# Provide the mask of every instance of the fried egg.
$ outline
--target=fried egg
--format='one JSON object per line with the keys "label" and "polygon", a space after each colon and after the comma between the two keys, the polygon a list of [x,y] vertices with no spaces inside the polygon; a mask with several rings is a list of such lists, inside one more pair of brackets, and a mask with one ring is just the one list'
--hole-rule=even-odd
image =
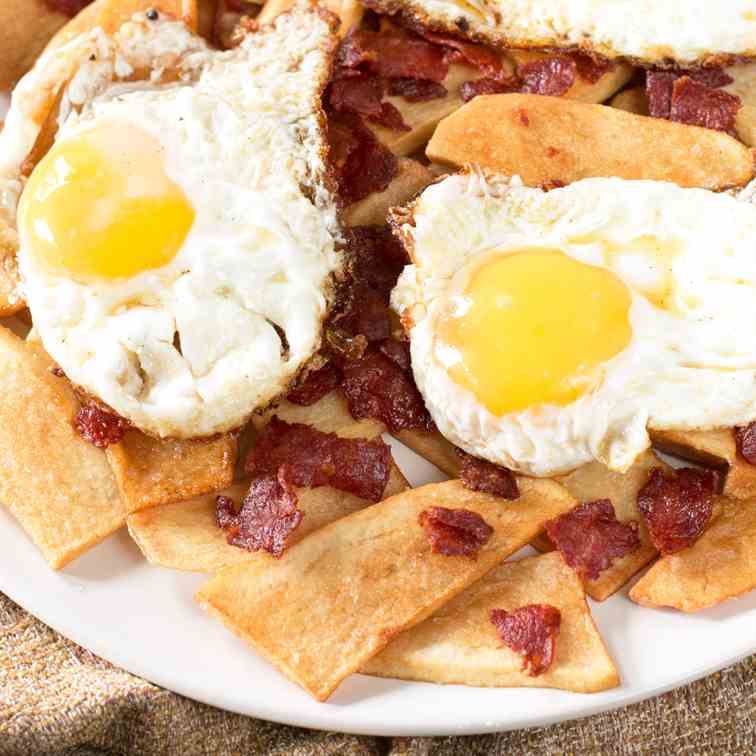
{"label": "fried egg", "polygon": [[489,43],[515,47],[579,47],[610,57],[627,57],[646,63],[715,63],[723,57],[756,55],[756,0],[727,0],[723,2],[708,0],[553,0],[378,0],[373,5],[383,12],[401,12],[428,27],[456,32],[461,30]]}
{"label": "fried egg", "polygon": [[744,424],[756,419],[756,343],[749,326],[756,321],[756,206],[745,195],[738,197],[661,182],[595,178],[550,191],[524,187],[519,180],[470,174],[450,177],[427,189],[414,204],[392,216],[414,263],[404,269],[391,300],[408,328],[415,380],[441,433],[469,453],[526,474],[546,476],[565,472],[596,458],[615,471],[625,471],[649,445],[648,429],[707,429]]}
{"label": "fried egg", "polygon": [[138,15],[111,38],[98,31],[75,40],[44,58],[15,93],[8,122],[12,129],[0,143],[0,164],[11,165],[10,156],[23,154],[35,132],[23,114],[34,111],[25,97],[38,90],[48,70],[70,70],[56,141],[23,186],[4,181],[5,208],[15,209],[13,191],[18,186],[17,224],[22,288],[44,347],[72,381],[150,434],[183,438],[205,436],[237,428],[254,412],[281,394],[320,346],[322,325],[333,296],[334,278],[343,267],[335,199],[324,160],[327,150],[320,96],[328,77],[335,39],[329,24],[313,11],[286,15],[230,52],[216,52],[178,23]]}

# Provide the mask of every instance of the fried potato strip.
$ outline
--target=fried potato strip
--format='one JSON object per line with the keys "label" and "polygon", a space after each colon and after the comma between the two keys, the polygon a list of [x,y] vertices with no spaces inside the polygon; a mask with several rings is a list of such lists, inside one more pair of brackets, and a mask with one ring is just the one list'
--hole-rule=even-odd
{"label": "fried potato strip", "polygon": [[[387,645],[392,638],[426,618],[531,539],[541,529],[546,520],[572,508],[574,501],[561,486],[551,481],[520,479],[521,498],[511,502],[467,490],[456,480],[410,490],[355,513],[321,529],[304,539],[272,566],[244,564],[225,570],[204,586],[197,596],[199,603],[318,700],[326,700],[341,682]],[[475,511],[495,530],[475,559],[431,553],[429,540],[417,520],[421,512],[434,505]]]}
{"label": "fried potato strip", "polygon": [[630,598],[640,604],[653,607],[670,607],[686,612],[692,612],[714,606],[756,588],[756,499],[741,502],[721,498],[722,512],[692,547],[664,557],[654,564],[630,592]]}
{"label": "fried potato strip", "polygon": [[753,177],[753,155],[744,145],[723,132],[638,115],[607,106],[588,104],[537,95],[504,94],[477,97],[439,124],[426,150],[429,160],[460,168],[466,165],[477,165],[508,175],[519,175],[527,185],[536,186],[548,181],[558,180],[566,184],[588,177],[615,176],[627,179],[649,179],[674,182],[683,187],[699,187],[714,190],[743,185]]}
{"label": "fried potato strip", "polygon": [[[580,580],[557,552],[502,564],[440,609],[428,619],[399,636],[360,669],[362,673],[407,680],[492,687],[546,687],[588,693],[615,687],[619,682],[618,673],[592,618]],[[533,677],[522,671],[522,657],[502,644],[489,618],[490,611],[496,608],[511,611],[527,604],[550,604],[560,611],[561,621],[554,661],[544,674]]]}
{"label": "fried potato strip", "polygon": [[0,500],[16,518],[53,568],[59,569],[124,525],[126,512],[105,454],[79,437],[72,422],[79,405],[67,380],[55,376],[51,371],[55,364],[38,346],[23,341],[6,329],[0,329],[0,436]]}

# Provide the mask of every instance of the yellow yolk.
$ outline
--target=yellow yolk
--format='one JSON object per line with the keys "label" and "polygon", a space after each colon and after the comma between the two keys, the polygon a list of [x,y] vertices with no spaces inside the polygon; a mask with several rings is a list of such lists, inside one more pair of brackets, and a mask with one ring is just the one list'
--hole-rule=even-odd
{"label": "yellow yolk", "polygon": [[533,249],[494,257],[473,272],[463,293],[453,299],[439,326],[438,337],[459,359],[448,368],[451,379],[471,391],[492,414],[499,416],[543,403],[566,405],[576,400],[601,379],[601,365],[622,351],[630,343],[632,332],[629,321],[630,295],[624,283],[610,271],[581,263],[556,250]]}
{"label": "yellow yolk", "polygon": [[139,130],[124,124],[102,124],[57,143],[36,167],[21,197],[18,216],[21,241],[44,266],[55,273],[72,277],[112,279],[130,276],[165,265],[174,258],[191,228],[195,214],[181,188],[166,175],[162,148],[158,140]]}

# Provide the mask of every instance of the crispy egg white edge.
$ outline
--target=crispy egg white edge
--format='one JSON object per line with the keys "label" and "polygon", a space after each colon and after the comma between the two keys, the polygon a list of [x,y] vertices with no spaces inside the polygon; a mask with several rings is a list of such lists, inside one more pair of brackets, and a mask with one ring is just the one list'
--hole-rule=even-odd
{"label": "crispy egg white edge", "polygon": [[729,0],[725,3],[708,0],[581,0],[375,0],[370,4],[381,12],[399,14],[428,28],[464,35],[476,41],[507,47],[579,47],[611,58],[624,57],[638,62],[668,65],[672,62],[720,64],[736,56],[756,56],[756,2],[752,0]]}
{"label": "crispy egg white edge", "polygon": [[[676,324],[632,290],[631,321],[634,336],[629,346],[606,364],[606,376],[599,390],[563,407],[540,405],[537,411],[527,410],[498,418],[479,404],[473,393],[455,383],[439,365],[435,357],[434,324],[446,286],[456,268],[452,253],[441,257],[449,262],[425,278],[420,270],[421,246],[443,234],[443,222],[449,222],[449,213],[461,219],[453,240],[455,247],[470,250],[470,255],[491,245],[484,206],[497,207],[506,196],[521,191],[544,194],[539,190],[524,188],[519,178],[509,179],[475,173],[451,176],[428,188],[412,205],[393,211],[393,222],[415,264],[406,267],[392,295],[392,306],[409,325],[413,370],[417,384],[442,435],[469,453],[530,475],[545,476],[566,472],[596,458],[614,470],[625,471],[650,444],[647,428],[675,430],[697,430],[731,426],[756,419],[755,369],[727,370],[732,382],[729,401],[722,400],[714,419],[702,399],[722,388],[718,370],[699,370],[697,387],[670,385],[658,403],[668,402],[671,408],[662,422],[654,421],[643,407],[626,405],[618,413],[612,392],[625,390],[613,377],[635,361],[660,362],[653,335],[660,318],[673,330]],[[756,181],[735,198],[668,184],[669,191],[713,196],[720,202],[743,201],[743,207],[753,208],[756,223]],[[588,179],[578,184],[610,182],[655,185],[663,182],[624,182],[620,179]],[[642,343],[637,328],[648,341]],[[428,199],[438,200],[430,209]]]}
{"label": "crispy egg white edge", "polygon": [[[21,164],[40,127],[34,120],[35,105],[24,98],[24,93],[34,93],[50,79],[49,70],[69,72],[70,83],[64,94],[61,117],[63,123],[74,109],[101,95],[121,77],[129,77],[135,68],[145,68],[150,61],[159,60],[159,69],[153,69],[152,82],[159,85],[162,71],[174,66],[182,79],[192,78],[207,65],[214,65],[221,56],[234,56],[236,52],[210,54],[204,42],[190,33],[180,24],[168,21],[149,22],[138,14],[110,40],[99,29],[75,40],[47,55],[21,83],[12,104],[10,124],[18,127],[4,130],[0,149],[5,207],[13,213],[23,182],[19,176]],[[275,24],[252,36],[248,48],[261,47],[260,40],[266,39],[277,54],[280,49],[288,64],[301,58],[307,49],[318,53],[321,59],[312,71],[313,90],[301,93],[304,100],[309,97],[308,118],[299,118],[296,127],[304,148],[296,166],[301,185],[321,214],[331,238],[330,244],[341,240],[332,183],[325,161],[327,146],[324,135],[325,121],[320,105],[320,94],[330,71],[330,63],[335,42],[329,22],[316,13],[308,13],[301,10],[277,18]],[[186,434],[184,429],[143,417],[134,417],[134,408],[125,408],[95,385],[67,371],[72,382],[105,401],[145,430],[163,436],[207,435],[239,427],[258,406],[246,407],[241,415],[232,420],[201,427],[198,432]],[[285,390],[301,368],[320,346],[319,332],[303,358],[282,376],[279,385],[263,400],[266,405]],[[333,294],[331,277],[343,266],[343,258],[332,250],[329,254],[329,279],[322,284],[328,305]],[[64,354],[51,343],[43,327],[40,336],[53,357],[63,364]],[[320,314],[320,324],[328,313],[325,305]],[[135,85],[114,85],[126,91]],[[146,34],[151,43],[141,44]],[[97,61],[89,60],[94,53]]]}

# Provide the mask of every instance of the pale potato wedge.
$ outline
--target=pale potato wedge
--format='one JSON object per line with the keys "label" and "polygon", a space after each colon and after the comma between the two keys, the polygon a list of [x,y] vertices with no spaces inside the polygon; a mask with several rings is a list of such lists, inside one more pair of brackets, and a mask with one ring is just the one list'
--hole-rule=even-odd
{"label": "pale potato wedge", "polygon": [[334,432],[355,422],[349,411],[346,398],[340,389],[335,389],[314,404],[306,406],[297,405],[284,400],[264,413],[252,416],[251,423],[257,430],[261,430],[270,420],[274,415],[289,423],[300,423],[312,426],[323,432]]}
{"label": "pale potato wedge", "polygon": [[[633,76],[634,68],[626,63],[616,63],[614,67],[605,73],[595,82],[588,81],[578,76],[573,84],[562,96],[569,99],[589,103],[602,103],[608,99],[628,82]],[[520,50],[512,49],[507,53],[514,61],[518,67],[534,61],[542,60],[554,56],[553,52],[534,50]]]}
{"label": "pale potato wedge", "polygon": [[[151,564],[174,569],[214,574],[224,568],[242,562],[257,561],[268,564],[274,559],[265,552],[250,552],[227,543],[225,533],[217,526],[215,518],[215,503],[217,492],[188,501],[178,502],[146,510],[129,515],[127,522],[130,533],[145,557]],[[313,531],[374,503],[326,486],[318,488],[296,488],[299,506],[304,515],[301,523],[288,539],[292,546]],[[387,498],[408,489],[407,482],[394,462],[384,496]],[[240,483],[220,493],[240,502],[248,489],[249,483]]]}
{"label": "pale potato wedge", "polygon": [[750,464],[738,454],[733,429],[718,429],[707,431],[651,431],[652,442],[659,450],[706,465],[725,469],[725,477],[723,491],[724,495],[734,499],[748,499],[756,497],[756,466]]}
{"label": "pale potato wedge", "polygon": [[[598,462],[589,463],[558,479],[579,502],[587,502],[599,499],[611,499],[618,521],[635,521],[639,523],[640,548],[616,560],[594,580],[587,580],[584,585],[587,592],[594,600],[603,601],[622,587],[641,569],[655,558],[658,552],[651,542],[644,520],[637,508],[637,494],[647,481],[650,469],[657,466],[668,470],[667,465],[657,458],[651,451],[644,453],[625,474],[613,472]],[[547,551],[554,547],[544,533],[532,543],[538,550]]]}
{"label": "pale potato wedge", "polygon": [[416,160],[402,157],[398,162],[398,173],[385,190],[373,193],[361,200],[346,207],[343,214],[343,220],[346,225],[351,226],[382,224],[386,222],[389,207],[405,204],[433,181],[435,177],[426,167]]}
{"label": "pale potato wedge", "polygon": [[723,87],[724,90],[741,98],[742,105],[736,117],[736,131],[739,138],[746,144],[752,147],[756,147],[756,62],[729,67],[726,71],[733,79],[732,83]]}
{"label": "pale potato wedge", "polygon": [[519,174],[527,185],[536,186],[548,181],[558,180],[566,184],[584,178],[601,176],[672,181],[683,187],[698,187],[716,190],[743,185],[753,177],[753,155],[745,146],[725,133],[638,115],[607,106],[588,104],[537,95],[504,94],[477,97],[439,124],[426,150],[429,160],[460,168],[469,165],[477,165],[507,175]]}
{"label": "pale potato wedge", "polygon": [[648,106],[648,102],[644,86],[637,86],[626,89],[614,96],[611,100],[610,105],[625,111],[645,116],[649,115]]}
{"label": "pale potato wedge", "polygon": [[148,436],[137,430],[129,430],[119,444],[111,445],[107,450],[107,455],[115,476],[122,498],[129,513],[156,506],[189,499],[213,491],[228,487],[233,480],[237,454],[237,444],[234,435],[226,434],[207,440],[194,440],[158,439]]}
{"label": "pale potato wedge", "polygon": [[686,612],[692,612],[714,606],[756,588],[756,499],[737,501],[723,499],[721,514],[691,547],[664,557],[654,564],[630,591],[630,598],[640,604],[655,607],[671,607]]}
{"label": "pale potato wedge", "polygon": [[[511,502],[466,489],[456,480],[407,491],[334,522],[303,539],[273,565],[244,564],[225,570],[200,589],[197,599],[201,605],[318,700],[326,700],[343,679],[360,668],[398,634],[419,623],[531,539],[548,519],[571,509],[576,501],[553,481],[520,479],[521,497]],[[474,559],[432,553],[427,535],[418,521],[419,514],[433,505],[475,511],[493,528],[493,534]]]}
{"label": "pale potato wedge", "polygon": [[[437,683],[495,687],[547,687],[586,693],[609,689],[619,684],[618,673],[592,618],[580,580],[557,552],[500,565],[424,621],[396,638],[380,653],[361,667],[360,672],[377,676]],[[522,671],[522,657],[502,644],[489,617],[492,609],[514,610],[530,604],[549,604],[560,611],[561,621],[554,659],[550,668],[535,678]]]}
{"label": "pale potato wedge", "polygon": [[58,570],[125,524],[126,511],[104,453],[79,437],[72,422],[80,406],[67,379],[57,377],[51,372],[54,364],[41,348],[22,340],[6,329],[0,329],[0,440],[0,500],[19,522],[53,568]]}
{"label": "pale potato wedge", "polygon": [[401,431],[393,435],[406,446],[437,467],[444,473],[452,478],[458,477],[460,460],[454,446],[437,431],[430,432],[416,429]]}

